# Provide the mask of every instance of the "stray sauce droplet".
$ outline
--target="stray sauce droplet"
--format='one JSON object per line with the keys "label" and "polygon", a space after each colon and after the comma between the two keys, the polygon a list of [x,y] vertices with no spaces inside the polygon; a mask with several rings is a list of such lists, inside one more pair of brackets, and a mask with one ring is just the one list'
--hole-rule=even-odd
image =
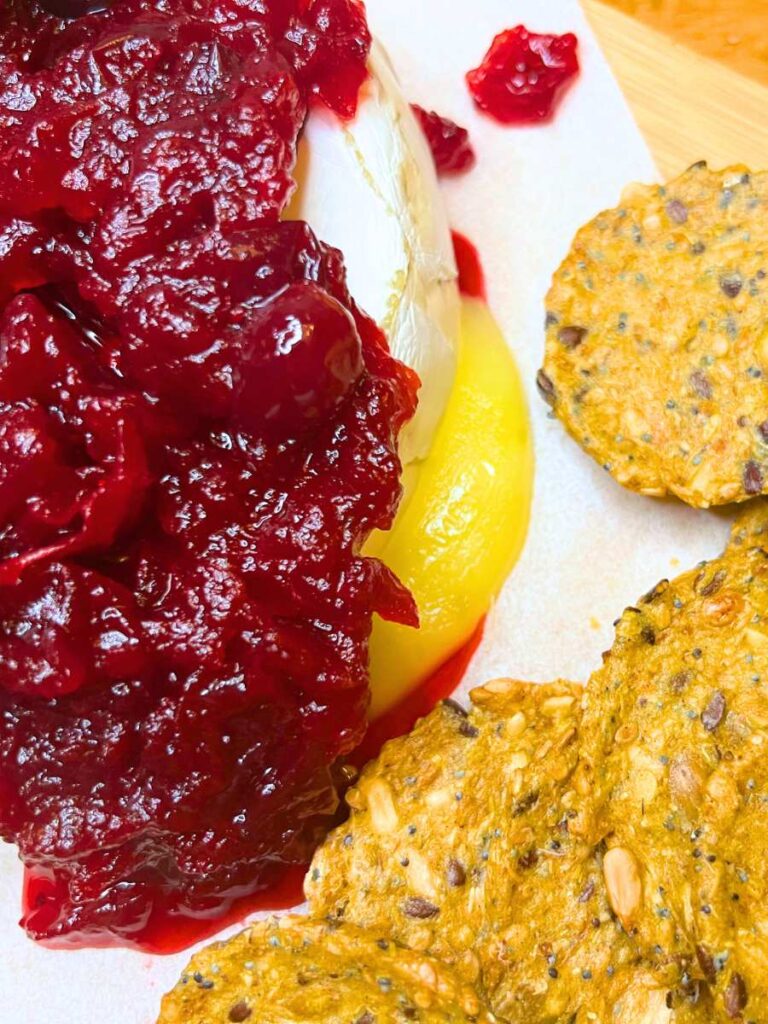
{"label": "stray sauce droplet", "polygon": [[462,234],[456,231],[452,231],[452,237],[454,252],[459,273],[459,287],[462,294],[468,297],[483,301],[487,300],[485,277],[478,251],[472,242]]}
{"label": "stray sauce droplet", "polygon": [[523,25],[518,26],[496,35],[480,66],[468,72],[466,78],[475,105],[503,124],[529,124],[548,120],[552,117],[562,93],[579,71],[577,51],[578,41],[572,32],[561,36],[529,32]]}

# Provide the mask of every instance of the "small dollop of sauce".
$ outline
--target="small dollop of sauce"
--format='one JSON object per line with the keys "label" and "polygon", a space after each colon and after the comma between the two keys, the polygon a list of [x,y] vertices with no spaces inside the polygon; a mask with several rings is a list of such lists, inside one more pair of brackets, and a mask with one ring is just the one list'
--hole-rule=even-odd
{"label": "small dollop of sauce", "polygon": [[571,32],[560,36],[529,32],[524,26],[520,25],[496,35],[480,66],[468,72],[466,78],[473,99],[477,107],[503,124],[528,124],[550,120],[564,90],[579,71],[576,36]]}
{"label": "small dollop of sauce", "polygon": [[417,118],[429,144],[437,171],[440,176],[460,174],[470,170],[476,162],[476,156],[470,140],[468,131],[450,119],[442,116],[434,111],[428,111],[417,104],[412,104],[412,109]]}

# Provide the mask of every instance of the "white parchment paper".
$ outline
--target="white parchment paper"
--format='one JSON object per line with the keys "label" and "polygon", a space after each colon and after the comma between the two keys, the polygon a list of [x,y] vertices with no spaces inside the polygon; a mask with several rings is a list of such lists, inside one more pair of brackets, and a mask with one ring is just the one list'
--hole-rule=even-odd
{"label": "white parchment paper", "polygon": [[[504,673],[541,682],[559,676],[584,681],[611,640],[611,621],[657,580],[718,552],[728,528],[724,517],[625,493],[569,440],[536,395],[533,381],[543,348],[543,300],[550,277],[579,225],[604,208],[615,204],[625,183],[656,176],[650,156],[575,0],[368,0],[371,26],[390,52],[409,97],[470,127],[479,158],[476,170],[445,187],[453,225],[473,239],[483,255],[491,304],[528,383],[537,457],[536,491],[527,547],[490,617],[486,635],[463,688]],[[153,1024],[162,993],[174,983],[189,954],[161,958],[122,950],[55,952],[36,947],[18,928],[21,873],[12,848],[0,848],[0,961],[3,973],[0,1021],[20,1020],[50,1024]],[[477,65],[495,32],[522,22],[536,31],[577,31],[583,70],[551,126],[505,129],[475,113],[464,85],[462,72]]]}
{"label": "white parchment paper", "polygon": [[[470,176],[443,184],[452,224],[478,243],[486,270],[490,304],[519,363],[528,390],[536,453],[535,493],[528,544],[488,621],[485,638],[468,672],[462,690],[501,674],[541,682],[561,677],[584,682],[612,640],[612,621],[662,577],[681,571],[720,551],[727,529],[726,515],[689,509],[677,502],[646,499],[623,490],[566,435],[537,394],[534,379],[544,351],[544,299],[554,270],[566,253],[576,229],[602,209],[616,205],[624,187],[632,181],[653,181],[658,175],[633,119],[578,5],[567,0],[483,0],[447,4],[438,0],[418,0],[405,20],[400,3],[370,2],[371,24],[389,48],[407,94],[425,106],[434,105],[470,128],[480,160]],[[565,98],[553,123],[545,127],[505,128],[475,113],[460,72],[478,64],[494,31],[522,22],[535,31],[578,32],[582,74]]]}

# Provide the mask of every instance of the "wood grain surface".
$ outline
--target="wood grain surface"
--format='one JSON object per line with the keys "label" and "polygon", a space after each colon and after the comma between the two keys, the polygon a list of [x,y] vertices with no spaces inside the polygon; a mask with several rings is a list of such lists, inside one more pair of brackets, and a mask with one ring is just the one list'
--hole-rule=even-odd
{"label": "wood grain surface", "polygon": [[[768,39],[768,5],[759,0],[698,0],[689,4],[688,18],[681,4],[668,3],[679,17],[664,17],[663,2],[646,7],[642,15],[624,13],[644,6],[636,0],[581,0],[664,178],[674,176],[698,159],[706,159],[714,168],[744,162],[754,169],[768,169],[768,59],[758,29],[763,24]],[[748,40],[738,36],[738,21],[730,34],[723,12],[747,5],[753,17]],[[704,3],[710,8],[709,12],[690,10]],[[742,49],[743,70],[739,71],[739,45]],[[706,23],[707,12],[713,21],[708,31]]]}
{"label": "wood grain surface", "polygon": [[705,56],[721,61],[735,70],[768,86],[768,0],[601,0],[602,4],[625,12]]}

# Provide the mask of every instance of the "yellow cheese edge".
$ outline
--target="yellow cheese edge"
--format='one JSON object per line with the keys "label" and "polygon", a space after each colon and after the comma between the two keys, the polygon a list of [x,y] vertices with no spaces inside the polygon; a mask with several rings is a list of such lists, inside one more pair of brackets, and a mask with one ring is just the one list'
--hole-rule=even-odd
{"label": "yellow cheese edge", "polygon": [[420,464],[392,530],[372,536],[364,553],[381,558],[412,592],[418,604],[421,626],[416,630],[375,619],[370,647],[371,719],[389,710],[467,641],[488,610],[521,553],[527,533],[533,489],[534,458],[532,437],[523,385],[513,357],[486,304],[468,298],[462,301],[457,377],[428,458]]}

